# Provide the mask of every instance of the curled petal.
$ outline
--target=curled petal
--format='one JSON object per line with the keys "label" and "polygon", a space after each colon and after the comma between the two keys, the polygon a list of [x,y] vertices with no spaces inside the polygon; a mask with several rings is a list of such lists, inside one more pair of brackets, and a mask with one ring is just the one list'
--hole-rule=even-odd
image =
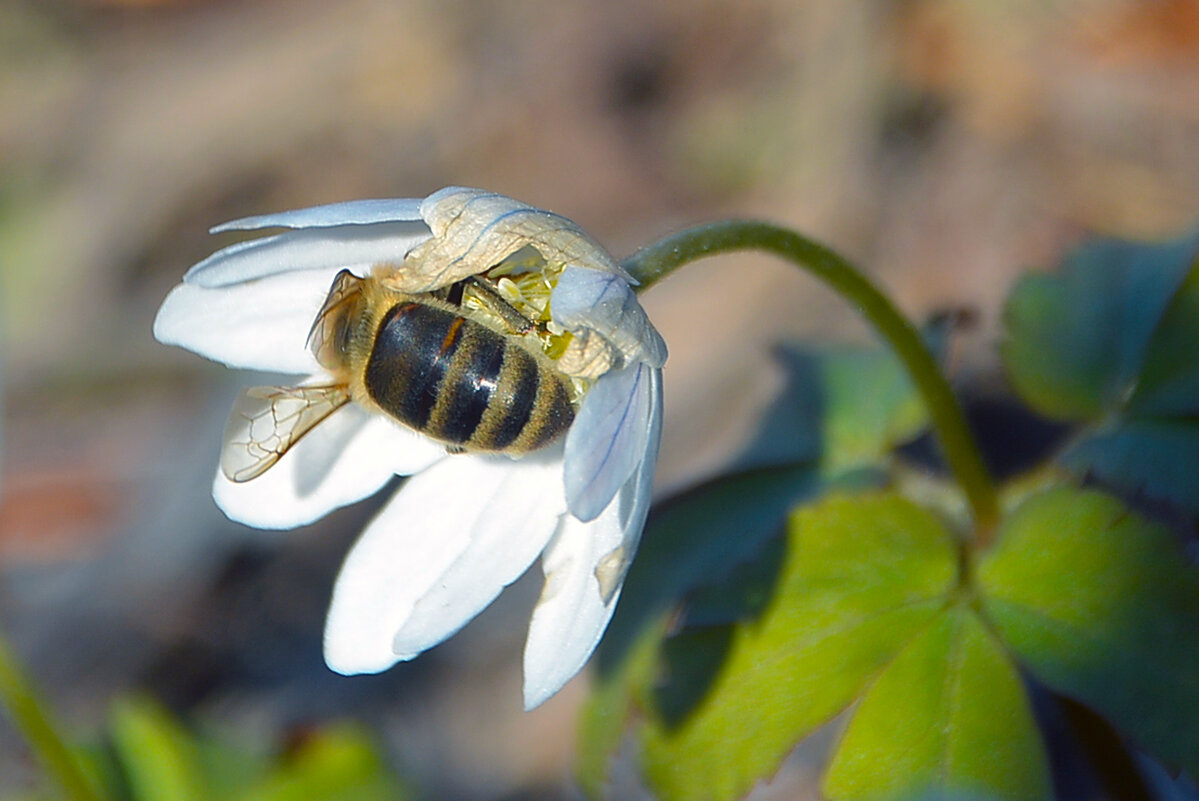
{"label": "curled petal", "polygon": [[405,475],[421,471],[445,457],[444,448],[425,437],[353,405],[347,405],[332,414],[304,436],[269,470],[251,481],[234,484],[218,469],[213,488],[214,500],[226,515],[236,521],[259,528],[282,529],[308,524],[335,509],[360,500],[376,492],[395,475]]}
{"label": "curled petal", "polygon": [[154,322],[154,336],[162,343],[182,347],[232,367],[284,373],[315,373],[320,367],[306,345],[308,331],[336,270],[328,268],[275,275],[256,281],[216,288],[208,288],[191,284],[180,284],[173,289],[161,306]]}
{"label": "curled petal", "polygon": [[592,520],[604,510],[618,490],[648,455],[656,459],[658,433],[653,421],[661,417],[661,371],[644,363],[636,363],[631,366],[609,372],[600,377],[586,395],[579,412],[567,435],[565,446],[564,481],[568,507],[573,515],[584,521]]}
{"label": "curled petal", "polygon": [[[524,708],[533,709],[554,694],[582,668],[597,645],[612,616],[628,569],[636,552],[652,500],[652,487],[661,433],[662,411],[660,402],[653,404],[644,458],[602,513],[589,523],[568,515],[541,557],[546,583],[531,620],[524,656]],[[660,371],[652,370],[654,396],[660,399]]]}
{"label": "curled petal", "polygon": [[568,514],[541,559],[547,581],[532,617],[524,655],[524,702],[526,710],[535,708],[557,692],[584,666],[600,640],[614,611],[625,575],[635,552],[649,510],[656,450],[656,446],[618,495],[595,520],[585,523]]}
{"label": "curled petal", "polygon": [[[325,631],[325,659],[332,669],[345,674],[378,672],[438,642],[469,619],[469,611],[483,605],[492,587],[520,574],[520,561],[532,558],[554,529],[554,522],[565,506],[557,481],[548,480],[559,462],[551,458],[530,458],[517,462],[501,456],[452,456],[409,480],[364,532],[349,554],[335,584]],[[483,581],[486,587],[460,602],[446,591],[472,579]],[[497,559],[490,566],[473,554],[474,543],[479,543]],[[513,552],[500,556],[504,542]]]}
{"label": "curled petal", "polygon": [[593,332],[612,346],[622,358],[616,361],[616,367],[643,361],[652,367],[661,367],[666,360],[667,350],[664,341],[648,319],[628,281],[617,275],[568,265],[563,271],[551,296],[551,311],[554,322],[573,332]]}
{"label": "curled petal", "polygon": [[535,708],[557,692],[582,668],[600,640],[614,610],[616,595],[605,605],[593,570],[604,554],[618,548],[622,537],[615,502],[613,508],[587,524],[568,516],[541,558],[547,581],[533,614],[524,655],[524,705],[527,710]]}
{"label": "curled petal", "polygon": [[303,228],[370,224],[401,221],[419,221],[422,199],[402,198],[398,199],[365,199],[324,205],[242,218],[217,225],[210,229],[210,233],[217,233],[233,230],[254,230],[270,227]]}
{"label": "curled petal", "polygon": [[332,268],[332,274],[343,267],[362,277],[374,264],[401,261],[411,248],[429,237],[428,229],[422,222],[402,221],[371,224],[305,228],[235,244],[218,251],[192,267],[184,276],[184,282],[206,287],[219,287],[253,280],[283,272]]}
{"label": "curled petal", "polygon": [[595,241],[570,220],[501,195],[476,189],[449,187],[430,195],[421,205],[421,214],[433,233],[432,239],[411,251],[406,261],[404,274],[398,277],[393,287],[403,292],[422,292],[446,286],[463,278],[486,271],[522,248],[532,246],[549,263],[572,264],[620,277],[625,283],[632,280]]}
{"label": "curled petal", "polygon": [[622,536],[620,546],[602,557],[595,571],[603,603],[609,604],[614,602],[638,548],[652,500],[654,478],[661,437],[663,411],[661,403],[661,373],[655,369],[652,379],[652,391],[655,399],[651,415],[644,458],[609,506],[617,506]]}

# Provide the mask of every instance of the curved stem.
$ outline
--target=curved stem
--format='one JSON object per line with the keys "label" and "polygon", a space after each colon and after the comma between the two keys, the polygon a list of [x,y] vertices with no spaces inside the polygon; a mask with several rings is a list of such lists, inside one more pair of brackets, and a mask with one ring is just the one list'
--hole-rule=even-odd
{"label": "curved stem", "polygon": [[967,496],[977,528],[977,545],[986,546],[999,515],[995,488],[958,402],[916,329],[874,285],[840,255],[787,229],[763,222],[730,220],[694,227],[670,236],[627,258],[623,266],[641,283],[639,290],[649,287],[681,265],[708,256],[743,250],[765,250],[792,262],[823,280],[862,314],[894,350],[905,365],[928,410],[935,431],[949,466]]}
{"label": "curved stem", "polygon": [[41,762],[48,775],[57,783],[65,798],[75,801],[99,801],[99,797],[67,746],[57,733],[42,705],[4,638],[0,635],[0,704],[6,708],[14,724]]}

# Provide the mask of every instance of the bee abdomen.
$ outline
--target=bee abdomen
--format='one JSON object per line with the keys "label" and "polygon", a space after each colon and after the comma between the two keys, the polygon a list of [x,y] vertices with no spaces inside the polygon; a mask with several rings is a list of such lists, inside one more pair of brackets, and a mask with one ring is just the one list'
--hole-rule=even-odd
{"label": "bee abdomen", "polygon": [[470,450],[519,453],[535,450],[559,437],[573,421],[573,411],[564,383],[549,367],[540,363],[533,355],[498,332],[447,309],[414,301],[397,303],[383,316],[365,369],[364,384],[369,396],[385,411],[402,422],[438,440]]}

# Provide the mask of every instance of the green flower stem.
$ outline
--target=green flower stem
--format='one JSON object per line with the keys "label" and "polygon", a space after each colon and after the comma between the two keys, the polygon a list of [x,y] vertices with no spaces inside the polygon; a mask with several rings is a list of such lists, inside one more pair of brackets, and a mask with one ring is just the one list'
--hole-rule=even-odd
{"label": "green flower stem", "polygon": [[42,763],[45,770],[59,786],[65,798],[75,801],[101,801],[99,796],[64,742],[59,736],[37,698],[36,692],[29,682],[4,638],[0,635],[0,700],[15,725]]}
{"label": "green flower stem", "polygon": [[708,256],[742,250],[763,250],[784,258],[822,279],[859,311],[871,323],[902,360],[925,403],[948,464],[966,494],[977,527],[976,544],[986,546],[999,515],[996,490],[955,396],[914,326],[895,307],[870,281],[838,254],[787,229],[763,222],[730,220],[703,225],[681,231],[647,247],[627,259],[623,266],[646,289],[681,265]]}

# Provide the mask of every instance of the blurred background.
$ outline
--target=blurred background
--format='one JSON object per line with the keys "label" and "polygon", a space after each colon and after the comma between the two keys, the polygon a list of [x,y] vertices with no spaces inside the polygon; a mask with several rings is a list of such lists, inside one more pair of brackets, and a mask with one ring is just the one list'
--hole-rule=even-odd
{"label": "blurred background", "polygon": [[[222,425],[236,387],[254,380],[152,341],[155,308],[189,265],[234,238],[208,236],[207,227],[233,217],[360,197],[424,195],[449,183],[486,187],[572,217],[620,257],[681,226],[732,215],[784,222],[856,259],[915,317],[950,307],[972,310],[975,324],[958,338],[950,366],[956,381],[978,395],[1003,392],[993,349],[1002,297],[1019,271],[1052,265],[1064,249],[1091,232],[1156,238],[1199,220],[1199,5],[1190,0],[1060,0],[1052,3],[938,0],[772,0],[570,3],[559,0],[382,0],[225,2],[0,0],[0,302],[4,415],[0,512],[0,622],[73,731],[96,730],[114,693],[144,688],[191,721],[225,728],[267,749],[310,725],[350,717],[375,726],[390,761],[431,799],[569,799],[575,713],[587,686],[583,677],[533,714],[520,711],[520,647],[541,575],[527,576],[457,638],[381,676],[347,679],[328,672],[320,657],[320,628],[333,576],[348,545],[387,493],[297,532],[259,533],[226,521],[208,496]],[[659,489],[665,493],[717,472],[753,437],[760,414],[783,383],[770,344],[794,336],[866,338],[865,330],[829,293],[790,267],[756,256],[701,262],[656,287],[642,299],[671,348]],[[0,795],[29,786],[35,772],[13,729],[0,722]],[[806,787],[802,759],[783,778]]]}

